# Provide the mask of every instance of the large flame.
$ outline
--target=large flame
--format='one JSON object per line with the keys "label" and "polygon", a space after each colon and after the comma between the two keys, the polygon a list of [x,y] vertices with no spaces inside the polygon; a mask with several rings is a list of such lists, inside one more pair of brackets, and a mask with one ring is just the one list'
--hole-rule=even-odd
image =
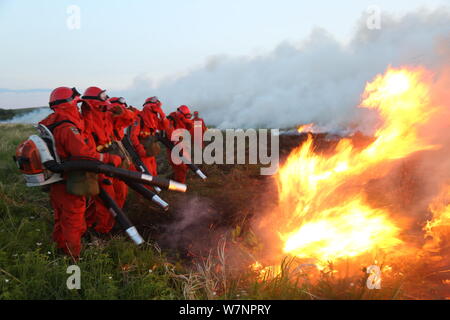
{"label": "large flame", "polygon": [[442,239],[450,234],[450,186],[445,186],[439,195],[434,199],[430,205],[430,210],[432,213],[432,219],[427,222],[424,228],[426,235],[432,239],[432,243],[437,246],[445,239]]}
{"label": "large flame", "polygon": [[420,137],[418,130],[421,124],[426,123],[435,109],[430,104],[430,89],[426,81],[428,74],[425,69],[389,68],[385,74],[377,76],[372,82],[367,84],[362,99],[361,107],[375,110],[380,115],[380,122],[374,136],[374,141],[368,146],[362,149],[355,148],[350,139],[341,139],[332,154],[323,155],[315,152],[312,135],[302,146],[292,152],[278,174],[279,200],[282,225],[279,229],[279,234],[285,253],[302,258],[314,258],[320,261],[350,257],[355,257],[375,249],[389,250],[402,243],[400,239],[400,227],[387,208],[379,208],[368,203],[364,191],[364,185],[372,179],[382,177],[386,174],[390,164],[395,160],[404,158],[417,151],[431,149],[435,147]]}

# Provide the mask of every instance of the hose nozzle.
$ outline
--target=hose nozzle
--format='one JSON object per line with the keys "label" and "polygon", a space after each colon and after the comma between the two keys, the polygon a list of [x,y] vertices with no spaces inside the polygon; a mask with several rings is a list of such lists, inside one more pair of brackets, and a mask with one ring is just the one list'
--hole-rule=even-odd
{"label": "hose nozzle", "polygon": [[167,211],[169,208],[169,204],[162,199],[157,195],[155,195],[154,197],[153,195],[152,201],[156,203],[159,206],[165,211]]}
{"label": "hose nozzle", "polygon": [[128,235],[133,241],[136,245],[139,245],[143,243],[144,241],[140,234],[139,234],[137,230],[134,226],[127,229],[126,232]]}
{"label": "hose nozzle", "polygon": [[201,179],[206,180],[207,178],[207,176],[199,169],[195,172]]}
{"label": "hose nozzle", "polygon": [[177,182],[173,180],[169,180],[169,185],[168,189],[170,190],[182,192],[186,192],[187,188],[188,187],[184,184]]}

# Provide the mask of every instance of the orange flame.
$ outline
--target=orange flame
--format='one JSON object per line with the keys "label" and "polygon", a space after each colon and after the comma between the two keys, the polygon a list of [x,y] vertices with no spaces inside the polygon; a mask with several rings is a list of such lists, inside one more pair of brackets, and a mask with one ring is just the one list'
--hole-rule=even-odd
{"label": "orange flame", "polygon": [[310,123],[308,124],[304,124],[297,128],[297,132],[300,133],[307,133],[314,132],[315,126],[315,124],[314,123]]}
{"label": "orange flame", "polygon": [[281,267],[279,266],[264,266],[258,261],[256,261],[256,262],[250,265],[250,269],[254,272],[258,274],[257,280],[262,281],[273,278],[277,276],[281,273]]}
{"label": "orange flame", "polygon": [[426,232],[426,236],[431,237],[434,245],[438,245],[443,239],[446,235],[450,234],[450,186],[446,186],[438,196],[434,199],[430,205],[430,211],[432,212],[433,216],[431,220],[427,221],[426,226],[423,228]]}
{"label": "orange flame", "polygon": [[361,107],[376,110],[382,119],[374,135],[375,141],[363,150],[354,148],[350,139],[340,140],[332,155],[320,155],[313,152],[313,139],[310,135],[306,142],[291,153],[286,162],[280,170],[277,177],[279,192],[279,205],[282,215],[277,217],[277,221],[283,221],[283,226],[278,229],[284,252],[302,258],[314,258],[318,261],[358,256],[376,249],[391,250],[401,243],[399,224],[392,217],[388,209],[377,208],[367,202],[364,192],[364,185],[372,179],[384,177],[391,161],[404,158],[417,151],[437,148],[419,137],[418,128],[427,121],[435,110],[430,104],[430,88],[424,80],[428,73],[422,69],[397,69],[389,68],[385,74],[378,76],[366,86]]}

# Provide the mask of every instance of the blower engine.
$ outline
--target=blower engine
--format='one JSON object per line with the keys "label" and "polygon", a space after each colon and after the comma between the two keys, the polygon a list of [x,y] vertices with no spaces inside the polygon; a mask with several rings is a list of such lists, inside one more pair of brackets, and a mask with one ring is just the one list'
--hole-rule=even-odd
{"label": "blower engine", "polygon": [[[45,167],[44,163],[51,161],[61,162],[56,152],[54,140],[53,136],[48,128],[40,124],[37,126],[42,136],[34,135],[30,136],[28,139],[19,145],[13,158],[24,177],[28,187],[48,185],[63,180],[62,175],[59,173],[54,172]],[[52,153],[50,150],[51,147]]]}

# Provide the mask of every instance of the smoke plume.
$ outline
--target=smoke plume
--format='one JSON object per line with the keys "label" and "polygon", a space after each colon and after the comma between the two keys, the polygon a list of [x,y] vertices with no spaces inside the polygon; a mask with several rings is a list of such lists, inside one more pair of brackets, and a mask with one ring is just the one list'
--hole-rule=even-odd
{"label": "smoke plume", "polygon": [[39,122],[39,121],[43,119],[52,112],[50,108],[39,108],[30,112],[23,114],[18,115],[11,119],[6,121],[0,121],[0,123],[9,123],[28,124],[35,124]]}
{"label": "smoke plume", "polygon": [[362,16],[350,41],[346,44],[339,43],[328,31],[320,29],[313,30],[308,39],[300,43],[282,43],[269,54],[252,58],[219,56],[212,58],[202,67],[180,78],[163,81],[156,87],[152,79],[137,78],[134,85],[123,93],[132,101],[141,104],[149,95],[157,95],[163,100],[165,112],[171,111],[181,104],[186,104],[199,111],[208,124],[224,128],[242,128],[259,127],[288,128],[300,124],[313,122],[329,130],[338,130],[363,122],[365,116],[364,112],[356,108],[358,104],[366,82],[371,80],[376,74],[384,72],[389,65],[396,67],[407,65],[422,65],[432,70],[437,70],[450,61],[450,10],[443,7],[432,11],[412,12],[400,18],[395,18],[386,13],[382,14],[380,30],[369,30],[366,25],[367,16]]}
{"label": "smoke plume", "polygon": [[218,218],[217,211],[215,210],[212,202],[208,199],[192,196],[181,203],[175,205],[175,219],[169,224],[164,227],[165,231],[160,241],[164,246],[168,246],[174,248],[190,248],[190,250],[197,252],[210,249],[212,240],[210,227]]}
{"label": "smoke plume", "polygon": [[[203,66],[181,77],[171,77],[159,82],[140,76],[135,78],[132,86],[121,91],[111,92],[112,94],[126,97],[129,102],[139,108],[147,96],[156,95],[163,101],[163,108],[168,113],[185,104],[200,112],[207,124],[225,128],[288,128],[312,122],[325,131],[340,131],[350,128],[368,131],[373,120],[368,111],[357,108],[365,84],[377,74],[384,72],[389,65],[394,67],[421,65],[436,72],[450,63],[450,10],[448,6],[433,10],[423,10],[409,13],[401,17],[394,17],[387,13],[381,15],[381,29],[369,30],[366,24],[367,16],[363,14],[356,25],[354,33],[349,42],[344,44],[335,39],[331,33],[319,28],[313,30],[308,38],[298,43],[283,42],[268,54],[255,57],[234,57],[219,55],[211,58]],[[39,112],[16,118],[11,122],[37,122],[46,116],[50,111],[42,108]]]}

